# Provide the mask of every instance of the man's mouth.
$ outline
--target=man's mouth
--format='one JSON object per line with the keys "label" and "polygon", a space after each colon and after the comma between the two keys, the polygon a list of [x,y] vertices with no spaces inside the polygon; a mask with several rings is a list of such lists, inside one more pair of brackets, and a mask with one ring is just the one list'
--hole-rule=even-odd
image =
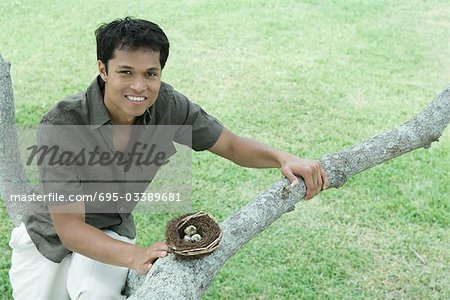
{"label": "man's mouth", "polygon": [[143,96],[128,96],[130,95],[126,96],[127,99],[132,102],[137,102],[137,103],[145,101],[147,97]]}

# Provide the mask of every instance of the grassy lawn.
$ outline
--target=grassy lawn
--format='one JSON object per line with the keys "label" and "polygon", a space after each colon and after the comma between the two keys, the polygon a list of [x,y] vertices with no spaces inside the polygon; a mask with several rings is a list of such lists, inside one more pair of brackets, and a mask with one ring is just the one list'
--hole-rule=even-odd
{"label": "grassy lawn", "polygon": [[[326,153],[338,151],[401,124],[418,112],[442,90],[448,86],[450,65],[449,52],[450,5],[444,0],[418,1],[313,1],[138,1],[78,1],[74,2],[42,0],[24,1],[3,0],[0,4],[0,54],[11,63],[18,124],[35,125],[43,113],[63,97],[86,88],[96,74],[96,62],[94,30],[100,23],[128,15],[149,19],[159,24],[166,32],[171,43],[171,53],[162,78],[220,120],[234,132],[259,139],[277,148],[309,158],[319,158]],[[286,215],[254,239],[223,267],[204,299],[381,299],[450,299],[450,130],[446,129],[440,141],[427,150],[421,149],[358,175],[340,189],[327,191],[311,201],[299,204],[294,212]],[[193,155],[193,209],[209,211],[221,221],[280,178],[280,171],[244,169],[204,151]],[[2,206],[0,225],[0,294],[9,300],[11,292],[8,276],[10,253],[8,241],[12,225]],[[164,238],[165,223],[175,214],[136,215],[140,244],[145,245]]]}

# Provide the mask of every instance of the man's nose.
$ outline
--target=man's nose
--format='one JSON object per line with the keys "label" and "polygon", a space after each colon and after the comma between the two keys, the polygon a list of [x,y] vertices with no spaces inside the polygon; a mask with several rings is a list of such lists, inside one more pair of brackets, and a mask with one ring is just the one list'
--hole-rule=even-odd
{"label": "man's nose", "polygon": [[143,78],[139,77],[133,80],[130,86],[130,88],[138,93],[142,93],[146,88],[145,81]]}

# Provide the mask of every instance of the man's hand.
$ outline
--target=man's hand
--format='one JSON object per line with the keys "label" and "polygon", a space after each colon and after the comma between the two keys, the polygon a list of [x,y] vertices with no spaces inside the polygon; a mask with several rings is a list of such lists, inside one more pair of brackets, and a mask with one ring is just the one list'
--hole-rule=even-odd
{"label": "man's hand", "polygon": [[150,270],[154,262],[159,258],[167,256],[169,249],[165,243],[161,242],[158,242],[147,248],[136,247],[136,251],[134,256],[132,262],[131,268],[136,270],[139,274],[144,275]]}
{"label": "man's hand", "polygon": [[328,180],[326,176],[325,170],[323,169],[318,161],[303,159],[291,154],[283,153],[280,160],[282,174],[291,182],[291,185],[295,185],[298,184],[298,180],[297,176],[301,176],[305,182],[306,188],[306,194],[305,199],[308,200],[312,198],[316,195],[320,193],[320,191],[328,187]]}

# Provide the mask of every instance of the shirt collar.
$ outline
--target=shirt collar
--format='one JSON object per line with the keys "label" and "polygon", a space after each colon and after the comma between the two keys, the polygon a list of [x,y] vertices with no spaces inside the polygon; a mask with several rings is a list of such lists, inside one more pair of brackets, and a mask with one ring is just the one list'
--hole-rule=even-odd
{"label": "shirt collar", "polygon": [[107,124],[111,124],[111,120],[108,112],[104,104],[103,100],[102,87],[104,83],[100,81],[103,80],[98,76],[89,86],[87,90],[87,101],[89,109],[89,122],[91,126],[91,129],[95,129],[103,125]]}

